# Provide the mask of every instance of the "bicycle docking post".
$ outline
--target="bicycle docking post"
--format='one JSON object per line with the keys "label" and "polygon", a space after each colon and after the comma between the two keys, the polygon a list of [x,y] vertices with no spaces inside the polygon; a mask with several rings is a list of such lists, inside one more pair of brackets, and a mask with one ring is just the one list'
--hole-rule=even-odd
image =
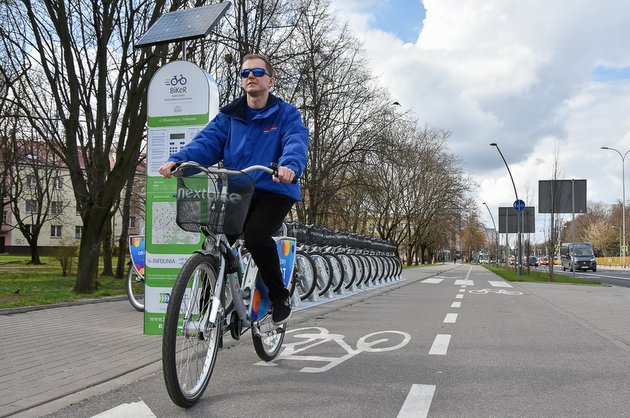
{"label": "bicycle docking post", "polygon": [[321,298],[326,299],[331,299],[335,297],[335,295],[330,288],[322,295],[321,294]]}
{"label": "bicycle docking post", "polygon": [[300,307],[302,304],[302,302],[297,292],[294,292],[291,298],[291,306],[294,308]]}
{"label": "bicycle docking post", "polygon": [[318,295],[317,296],[317,292],[314,292],[306,299],[310,302],[318,302],[320,299]]}
{"label": "bicycle docking post", "polygon": [[342,285],[335,293],[334,291],[334,295],[338,296],[342,296],[347,294],[347,292],[345,288],[346,287]]}

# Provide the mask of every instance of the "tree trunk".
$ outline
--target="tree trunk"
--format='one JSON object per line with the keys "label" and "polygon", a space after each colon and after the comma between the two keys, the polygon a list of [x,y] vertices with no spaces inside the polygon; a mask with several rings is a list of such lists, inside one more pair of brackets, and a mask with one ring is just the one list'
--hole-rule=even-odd
{"label": "tree trunk", "polygon": [[413,263],[413,253],[412,248],[413,247],[409,246],[407,248],[407,266],[411,266]]}
{"label": "tree trunk", "polygon": [[104,265],[102,275],[107,276],[113,276],[113,268],[112,261],[113,263],[112,247],[112,215],[109,215],[106,224],[105,222],[102,240],[103,258]]}
{"label": "tree trunk", "polygon": [[30,264],[37,265],[42,265],[39,253],[38,241],[35,237],[35,239],[29,241],[30,250],[31,254],[31,259]]}
{"label": "tree trunk", "polygon": [[109,217],[109,211],[105,208],[94,205],[89,209],[84,219],[84,230],[80,244],[80,248],[77,279],[74,290],[78,293],[90,293],[97,289],[96,279],[98,272],[99,251],[101,239],[105,223]]}
{"label": "tree trunk", "polygon": [[131,200],[135,176],[135,171],[134,173],[127,182],[127,186],[125,191],[125,195],[123,205],[121,231],[118,243],[118,257],[115,278],[123,278],[125,272],[128,243],[128,232],[130,216]]}

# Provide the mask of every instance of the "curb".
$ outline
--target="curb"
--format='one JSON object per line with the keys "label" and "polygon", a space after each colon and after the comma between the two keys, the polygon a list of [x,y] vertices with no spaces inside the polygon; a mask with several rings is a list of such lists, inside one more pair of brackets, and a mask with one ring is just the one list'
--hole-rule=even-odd
{"label": "curb", "polygon": [[100,303],[127,300],[127,295],[119,295],[117,296],[110,296],[99,298],[88,298],[65,302],[61,302],[53,304],[8,308],[4,308],[0,309],[0,315],[9,315],[49,309],[81,305]]}

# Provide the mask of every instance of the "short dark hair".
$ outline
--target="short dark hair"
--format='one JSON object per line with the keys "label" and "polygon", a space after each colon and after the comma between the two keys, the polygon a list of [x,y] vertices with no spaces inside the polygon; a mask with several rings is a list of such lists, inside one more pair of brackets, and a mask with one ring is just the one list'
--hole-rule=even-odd
{"label": "short dark hair", "polygon": [[253,59],[259,59],[263,61],[264,61],[267,73],[272,77],[274,76],[274,70],[272,65],[268,58],[266,56],[259,54],[246,54],[243,58],[241,62],[241,68],[243,64],[246,60]]}

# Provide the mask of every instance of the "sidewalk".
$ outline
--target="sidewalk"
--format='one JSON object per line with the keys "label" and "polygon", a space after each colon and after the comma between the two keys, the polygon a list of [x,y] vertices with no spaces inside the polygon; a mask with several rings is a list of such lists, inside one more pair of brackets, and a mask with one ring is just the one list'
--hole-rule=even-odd
{"label": "sidewalk", "polygon": [[[0,316],[0,417],[16,414],[20,417],[33,417],[45,415],[68,405],[156,373],[161,374],[161,336],[143,335],[143,315],[133,309],[127,300],[69,306]],[[630,352],[630,324],[627,314],[630,303],[630,288],[555,284],[513,283],[515,287],[543,299],[562,315],[567,315]],[[341,306],[356,303],[379,294],[452,269],[465,275],[470,266],[446,264],[403,271],[406,280],[375,289],[351,295],[344,299],[332,298],[331,303],[315,304],[307,309],[297,310],[291,321],[296,324]],[[236,344],[227,338],[226,347]],[[238,343],[250,343],[250,339],[246,338]]]}
{"label": "sidewalk", "polygon": [[83,390],[153,364],[161,359],[161,336],[143,335],[143,314],[132,308],[128,301],[121,301],[69,306],[0,316],[0,416],[7,416]]}
{"label": "sidewalk", "polygon": [[630,307],[630,288],[614,286],[594,286],[552,283],[532,283],[520,282],[513,285],[544,300],[557,311],[568,316],[577,322],[589,328],[601,336],[608,339],[630,353],[630,321],[628,314]]}

